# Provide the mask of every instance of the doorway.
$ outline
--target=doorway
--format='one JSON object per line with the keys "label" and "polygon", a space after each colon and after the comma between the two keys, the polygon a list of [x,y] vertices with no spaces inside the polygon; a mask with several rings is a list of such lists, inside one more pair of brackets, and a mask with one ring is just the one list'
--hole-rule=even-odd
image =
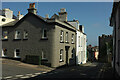
{"label": "doorway", "polygon": [[70,46],[65,46],[66,54],[66,65],[68,65],[68,56],[69,58],[68,53]]}

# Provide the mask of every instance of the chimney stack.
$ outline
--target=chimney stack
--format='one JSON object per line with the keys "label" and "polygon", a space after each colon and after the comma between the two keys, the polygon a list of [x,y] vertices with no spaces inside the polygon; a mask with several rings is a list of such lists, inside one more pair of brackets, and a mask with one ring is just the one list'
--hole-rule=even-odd
{"label": "chimney stack", "polygon": [[81,30],[84,34],[84,26],[82,25],[79,26],[80,32]]}
{"label": "chimney stack", "polygon": [[67,21],[67,13],[65,8],[62,8],[62,10],[61,8],[59,13],[58,11],[59,16],[59,20],[62,21]]}
{"label": "chimney stack", "polygon": [[20,15],[20,11],[18,11],[18,15]]}
{"label": "chimney stack", "polygon": [[18,12],[17,19],[19,20],[23,17],[22,13],[21,15],[19,10]]}
{"label": "chimney stack", "polygon": [[28,12],[35,14],[37,14],[37,9],[35,7],[35,3],[30,3],[29,6]]}
{"label": "chimney stack", "polygon": [[49,15],[47,13],[45,16],[46,19],[49,19]]}

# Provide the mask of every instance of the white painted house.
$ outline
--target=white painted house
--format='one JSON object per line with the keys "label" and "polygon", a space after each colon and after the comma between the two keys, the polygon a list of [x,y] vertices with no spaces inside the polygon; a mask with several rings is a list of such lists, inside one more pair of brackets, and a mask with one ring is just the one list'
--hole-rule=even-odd
{"label": "white painted house", "polygon": [[84,32],[84,26],[80,25],[78,20],[74,20],[72,21],[68,21],[68,23],[76,27],[76,64],[82,64],[86,63],[87,58],[86,53],[86,38],[87,38],[85,33]]}
{"label": "white painted house", "polygon": [[13,11],[7,8],[6,9],[0,10],[0,26],[8,24],[12,24],[14,21],[19,20],[23,17],[23,15],[19,13],[21,12],[19,10],[18,14],[16,18],[13,14]]}

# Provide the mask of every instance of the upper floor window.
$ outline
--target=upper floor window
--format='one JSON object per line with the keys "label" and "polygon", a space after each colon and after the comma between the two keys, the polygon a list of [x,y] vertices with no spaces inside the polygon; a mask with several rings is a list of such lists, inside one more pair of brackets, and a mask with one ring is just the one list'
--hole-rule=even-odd
{"label": "upper floor window", "polygon": [[2,35],[2,39],[8,39],[8,32],[7,31],[3,31]]}
{"label": "upper floor window", "polygon": [[65,37],[66,40],[64,41],[68,42],[68,32],[66,32],[66,39]]}
{"label": "upper floor window", "polygon": [[80,35],[78,38],[78,45],[80,48]]}
{"label": "upper floor window", "polygon": [[73,60],[74,56],[74,49],[72,49],[71,53],[71,57]]}
{"label": "upper floor window", "polygon": [[64,33],[61,29],[60,38],[60,42],[63,42],[64,40]]}
{"label": "upper floor window", "polygon": [[20,31],[15,31],[15,39],[20,39],[21,38]]}
{"label": "upper floor window", "polygon": [[24,31],[24,39],[28,39],[28,32],[26,31]]}
{"label": "upper floor window", "polygon": [[45,29],[43,29],[42,34],[42,38],[47,38],[47,30]]}
{"label": "upper floor window", "polygon": [[72,34],[72,43],[74,43],[74,34]]}

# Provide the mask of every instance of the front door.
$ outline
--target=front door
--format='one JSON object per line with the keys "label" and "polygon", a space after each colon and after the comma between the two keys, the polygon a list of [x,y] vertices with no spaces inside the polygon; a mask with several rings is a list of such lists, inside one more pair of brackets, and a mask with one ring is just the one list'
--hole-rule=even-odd
{"label": "front door", "polygon": [[68,65],[68,51],[70,47],[71,46],[65,46],[66,54],[66,65]]}

